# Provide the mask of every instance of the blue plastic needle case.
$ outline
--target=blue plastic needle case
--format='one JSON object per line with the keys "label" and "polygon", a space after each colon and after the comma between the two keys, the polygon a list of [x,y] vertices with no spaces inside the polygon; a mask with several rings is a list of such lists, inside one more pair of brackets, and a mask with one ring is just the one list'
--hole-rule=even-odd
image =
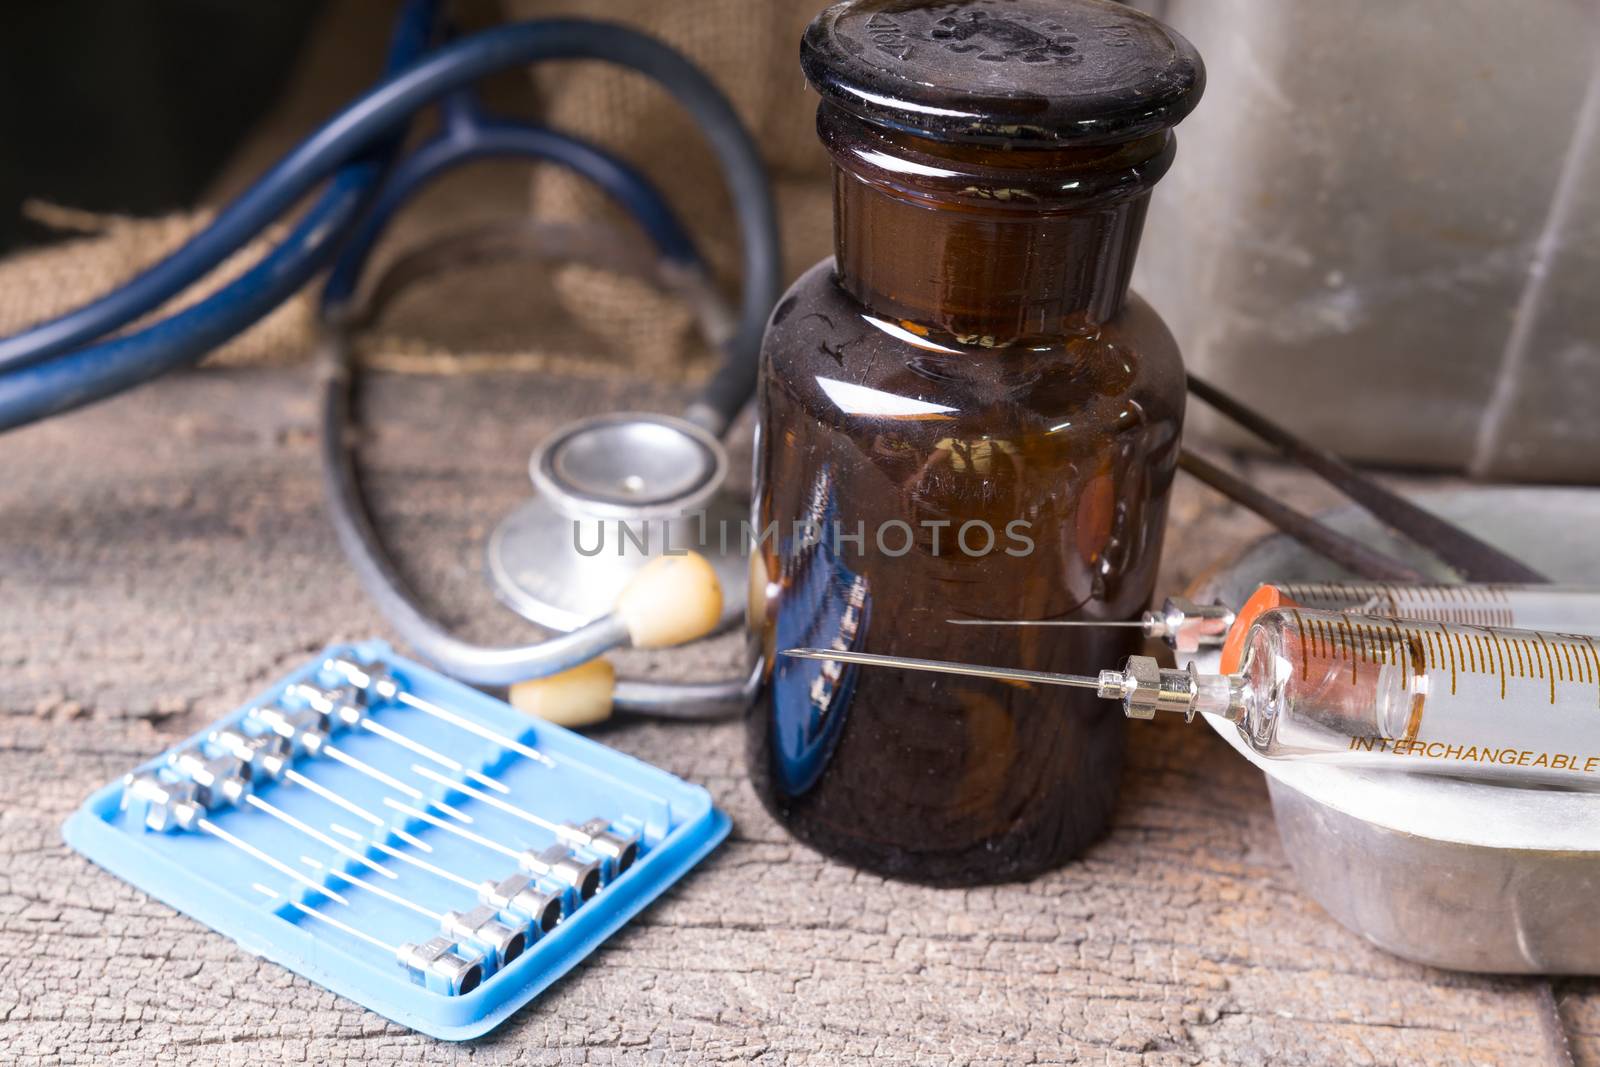
{"label": "blue plastic needle case", "polygon": [[408,1027],[442,1039],[466,1039],[488,1032],[564,974],[717,846],[731,826],[703,789],[557,726],[531,719],[502,702],[394,655],[382,641],[330,648],[241,709],[91,795],[63,827],[67,843],[96,863],[267,958]]}

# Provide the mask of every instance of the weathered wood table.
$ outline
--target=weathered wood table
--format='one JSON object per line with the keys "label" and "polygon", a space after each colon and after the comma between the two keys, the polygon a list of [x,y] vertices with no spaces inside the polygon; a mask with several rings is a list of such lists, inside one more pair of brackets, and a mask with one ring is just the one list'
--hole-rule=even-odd
{"label": "weathered wood table", "polygon": [[[486,1039],[454,1046],[416,1035],[242,950],[82,860],[62,845],[58,826],[89,791],[242,701],[255,688],[328,642],[386,632],[345,565],[321,509],[308,371],[287,369],[195,372],[0,442],[0,1062],[183,1063],[225,1061],[564,1063],[681,1062],[1011,1064],[1400,1064],[1557,1062],[1537,981],[1448,974],[1393,959],[1345,931],[1299,894],[1279,848],[1261,778],[1206,730],[1168,721],[1136,727],[1115,830],[1082,861],[1025,885],[946,892],[881,881],[827,861],[789,839],[765,814],[743,778],[740,726],[613,725],[604,741],[707,786],[736,823],[728,844],[548,994]],[[365,453],[385,529],[418,589],[468,635],[488,642],[526,639],[528,627],[494,603],[481,576],[480,547],[493,523],[526,495],[525,456],[556,418],[635,405],[669,410],[673,400],[636,386],[519,376],[383,377],[371,389],[375,428]],[[1162,591],[1173,591],[1265,528],[1186,479],[1181,480]],[[1600,1062],[1600,999],[1595,982],[1565,979],[1555,989],[1578,1062]],[[726,638],[689,654],[631,661],[634,668],[716,676],[738,660],[737,640]],[[1254,477],[1302,506],[1328,501],[1301,476],[1257,461]]]}

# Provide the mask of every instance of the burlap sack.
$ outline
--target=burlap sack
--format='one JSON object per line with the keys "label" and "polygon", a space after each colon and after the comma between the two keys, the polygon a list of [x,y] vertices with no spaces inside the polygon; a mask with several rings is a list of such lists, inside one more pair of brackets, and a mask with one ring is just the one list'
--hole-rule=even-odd
{"label": "burlap sack", "polygon": [[[640,282],[586,268],[517,265],[470,270],[405,297],[365,347],[385,365],[434,371],[512,366],[677,380],[702,374],[712,358],[696,340],[688,311]],[[717,80],[759,141],[777,194],[790,277],[829,252],[831,227],[827,164],[813,131],[815,103],[798,71],[798,40],[820,0],[480,0],[457,6],[454,18],[467,29],[504,19],[578,15],[633,24],[679,48]],[[671,98],[646,80],[602,63],[555,63],[533,72],[527,100],[502,84],[489,93],[494,107],[531,115],[615,150],[651,176],[674,205],[733,297],[737,286],[737,233],[714,158]],[[211,216],[210,208],[156,220],[88,217],[57,206],[33,205],[36,216],[80,237],[0,260],[0,331],[12,331],[93,298],[171,250]],[[360,88],[377,70],[392,8],[365,0],[331,3],[285,99],[217,184],[215,203],[222,203]],[[428,235],[527,211],[560,221],[619,217],[600,193],[558,168],[511,163],[469,169],[446,180],[406,210],[379,255]],[[212,357],[225,362],[283,361],[302,357],[309,350],[312,320],[309,296],[304,293]],[[257,258],[267,244],[259,242],[163,313],[199,298]]]}
{"label": "burlap sack", "polygon": [[[52,205],[31,203],[24,208],[30,216],[59,231],[81,236],[0,259],[0,334],[10,334],[37,321],[57,315],[101,295],[183,242],[209,218],[210,212],[179,214],[151,220],[85,215]],[[305,349],[310,323],[307,302],[298,299],[276,310],[225,348],[229,360],[249,362],[280,358]],[[202,298],[253,263],[283,228],[279,227],[232,258],[212,277],[162,310],[167,315]]]}
{"label": "burlap sack", "polygon": [[[634,25],[682,51],[716,80],[760,143],[778,201],[790,277],[827,253],[832,241],[827,161],[814,133],[814,105],[798,68],[798,43],[804,27],[821,5],[817,0],[610,0],[602,4],[577,0],[506,0],[515,18],[580,14]],[[635,160],[659,183],[729,287],[737,283],[737,232],[714,158],[704,149],[692,123],[667,94],[642,77],[599,64],[552,64],[533,73],[543,110],[551,122]],[[633,352],[641,368],[669,375],[685,366],[694,350],[690,319],[678,308],[589,272],[569,268],[557,281],[568,310],[617,347]],[[542,168],[533,178],[532,207],[537,215],[564,219],[608,213],[603,195],[557,168]]]}

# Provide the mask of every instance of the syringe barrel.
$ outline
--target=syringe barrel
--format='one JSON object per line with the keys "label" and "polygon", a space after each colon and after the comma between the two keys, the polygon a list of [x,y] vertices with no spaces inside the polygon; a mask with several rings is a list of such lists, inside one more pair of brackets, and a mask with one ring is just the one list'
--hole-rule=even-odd
{"label": "syringe barrel", "polygon": [[1304,608],[1278,608],[1263,613],[1251,626],[1241,667],[1244,716],[1238,727],[1255,750],[1272,758],[1294,758],[1573,787],[1600,788],[1600,640],[1584,636],[1501,627],[1415,621]]}
{"label": "syringe barrel", "polygon": [[1283,596],[1304,608],[1394,617],[1423,621],[1550,631],[1600,636],[1600,588],[1535,584],[1492,584],[1410,585],[1329,582],[1323,583],[1272,583]]}

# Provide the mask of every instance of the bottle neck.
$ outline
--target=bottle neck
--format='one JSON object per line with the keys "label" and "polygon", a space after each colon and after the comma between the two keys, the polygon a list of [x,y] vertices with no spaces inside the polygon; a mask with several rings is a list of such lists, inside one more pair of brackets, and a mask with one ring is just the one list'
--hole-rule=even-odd
{"label": "bottle neck", "polygon": [[876,314],[934,328],[971,343],[994,345],[1090,332],[1117,313],[1125,299],[1151,188],[1172,161],[1173,141],[1167,132],[1127,144],[1077,149],[1005,149],[936,142],[869,125],[826,103],[819,111],[819,133],[835,160],[835,249],[839,284]]}

